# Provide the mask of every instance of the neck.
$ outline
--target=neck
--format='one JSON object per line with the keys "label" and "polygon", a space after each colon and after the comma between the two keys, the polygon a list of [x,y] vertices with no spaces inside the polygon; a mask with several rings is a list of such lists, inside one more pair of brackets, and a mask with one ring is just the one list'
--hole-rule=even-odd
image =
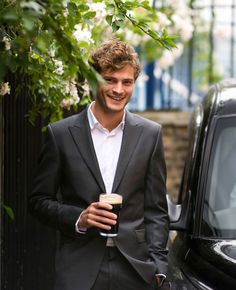
{"label": "neck", "polygon": [[123,110],[119,112],[113,112],[101,110],[100,109],[96,102],[95,102],[91,108],[92,111],[94,115],[100,124],[105,128],[110,131],[117,127],[122,120],[124,112],[124,110]]}

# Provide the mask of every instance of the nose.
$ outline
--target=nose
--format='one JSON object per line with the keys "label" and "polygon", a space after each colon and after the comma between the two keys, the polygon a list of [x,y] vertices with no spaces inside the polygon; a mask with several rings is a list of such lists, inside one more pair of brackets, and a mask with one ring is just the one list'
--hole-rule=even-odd
{"label": "nose", "polygon": [[113,93],[120,94],[122,94],[124,92],[123,85],[121,82],[116,82],[118,83],[114,84],[113,89]]}

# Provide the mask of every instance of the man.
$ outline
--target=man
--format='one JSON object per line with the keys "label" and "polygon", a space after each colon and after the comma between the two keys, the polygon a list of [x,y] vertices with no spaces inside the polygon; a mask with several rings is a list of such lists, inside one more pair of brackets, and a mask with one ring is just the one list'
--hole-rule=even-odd
{"label": "man", "polygon": [[[56,275],[55,290],[149,290],[161,285],[167,271],[167,254],[166,247],[169,223],[167,210],[165,181],[166,171],[163,151],[161,127],[157,124],[130,113],[124,109],[131,97],[135,81],[141,69],[135,50],[119,40],[109,40],[93,51],[91,58],[91,64],[101,75],[105,82],[99,84],[98,92],[93,103],[83,112],[48,126],[44,148],[42,152],[36,177],[33,184],[33,190],[29,200],[30,209],[33,215],[43,222],[59,230],[61,234],[60,246],[56,258]],[[114,238],[104,238],[99,233],[100,229],[107,230],[116,223],[117,216],[110,211],[112,206],[106,203],[98,201],[99,193],[115,193],[123,195],[123,204],[120,214],[120,222],[118,236]],[[60,189],[60,201],[56,195]]]}

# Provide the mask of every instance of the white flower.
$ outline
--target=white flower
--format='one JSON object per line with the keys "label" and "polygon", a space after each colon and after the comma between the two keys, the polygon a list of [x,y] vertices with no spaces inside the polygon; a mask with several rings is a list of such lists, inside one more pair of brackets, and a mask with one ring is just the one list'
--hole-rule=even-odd
{"label": "white flower", "polygon": [[105,17],[107,13],[106,12],[106,6],[105,4],[100,2],[101,3],[92,3],[87,5],[90,7],[90,10],[96,12],[96,16],[94,17],[94,21],[96,24],[100,24],[103,20]]}
{"label": "white flower", "polygon": [[175,58],[173,52],[168,50],[164,50],[163,54],[159,60],[157,62],[158,67],[162,69],[166,69],[174,64]]}
{"label": "white flower", "polygon": [[11,43],[10,39],[6,36],[4,36],[2,40],[5,44],[5,48],[6,50],[10,50],[11,48]]}
{"label": "white flower", "polygon": [[49,56],[52,58],[56,57],[55,56],[55,52],[56,52],[54,48],[50,48],[49,52]]}
{"label": "white flower", "polygon": [[78,103],[80,99],[78,95],[78,91],[76,86],[75,83],[71,83],[70,86],[70,96],[71,94],[73,101],[74,99],[74,104],[77,104]]}
{"label": "white flower", "polygon": [[70,110],[71,106],[75,103],[74,102],[72,98],[66,98],[64,99],[63,99],[60,105],[62,108],[66,108],[64,109]]}
{"label": "white flower", "polygon": [[0,95],[1,95],[4,96],[2,95],[10,94],[10,89],[9,82],[5,82],[7,83],[1,83],[0,86]]}
{"label": "white flower", "polygon": [[159,23],[162,28],[165,27],[169,26],[171,23],[171,22],[164,13],[160,12],[157,12],[158,20],[159,18]]}
{"label": "white flower", "polygon": [[78,95],[78,91],[76,86],[76,82],[73,80],[70,79],[66,81],[65,86],[65,91],[67,95],[71,95],[69,96],[71,97],[63,99],[60,105],[62,105],[60,106],[69,110],[71,107],[71,106],[75,105],[79,103],[80,99]]}
{"label": "white flower", "polygon": [[136,33],[135,33],[131,30],[127,28],[125,28],[124,31],[125,36],[127,41],[131,43],[132,43],[132,44],[134,47],[140,45],[140,44],[142,40],[142,36]]}
{"label": "white flower", "polygon": [[176,46],[176,48],[173,48],[172,51],[175,59],[179,58],[183,53],[184,49],[184,45],[181,43],[177,43]]}
{"label": "white flower", "polygon": [[66,8],[68,5],[69,1],[67,0],[63,0],[62,2],[62,6]]}
{"label": "white flower", "polygon": [[89,86],[87,82],[84,82],[86,83],[82,86],[83,92],[83,96],[88,96],[90,94],[90,90]]}
{"label": "white flower", "polygon": [[66,85],[65,88],[66,94],[69,94],[74,100],[78,100],[79,99],[78,94],[78,92],[75,80],[71,79],[70,79],[66,81]]}
{"label": "white flower", "polygon": [[73,33],[73,35],[79,43],[80,42],[94,43],[93,39],[90,37],[92,37],[91,30],[90,32],[87,28],[83,28],[82,30],[82,25],[80,24],[78,24],[74,26],[75,30]]}
{"label": "white flower", "polygon": [[194,28],[191,22],[191,19],[187,17],[183,18],[185,17],[180,16],[182,15],[175,14],[171,17],[175,25],[175,29],[179,32],[181,37],[184,41],[188,41],[192,36],[192,35]]}
{"label": "white flower", "polygon": [[185,1],[181,0],[171,0],[170,2],[170,6],[174,8],[175,13],[180,15],[184,17],[189,15],[189,14],[191,10],[186,4]]}
{"label": "white flower", "polygon": [[54,61],[55,69],[53,72],[59,75],[62,75],[64,72],[63,62],[60,60],[52,60]]}
{"label": "white flower", "polygon": [[180,30],[180,35],[183,40],[183,41],[187,41],[191,39],[193,34],[194,28],[192,24],[186,22],[185,24],[187,25],[183,25],[181,31]]}
{"label": "white flower", "polygon": [[179,58],[182,54],[184,49],[184,45],[181,43],[177,43],[176,46],[176,48],[174,48],[170,51],[171,50],[164,50],[162,55],[158,61],[157,60],[157,64],[158,68],[162,69],[166,69],[174,64],[178,57]]}
{"label": "white flower", "polygon": [[170,6],[174,6],[172,7],[177,8],[180,6],[184,5],[184,4],[182,0],[170,0]]}
{"label": "white flower", "polygon": [[192,11],[186,4],[183,0],[170,0],[170,4],[174,9],[174,13],[171,17],[172,20],[174,24],[173,28],[175,33],[180,35],[183,41],[188,41],[192,36],[194,28],[192,23],[192,19],[193,13]]}

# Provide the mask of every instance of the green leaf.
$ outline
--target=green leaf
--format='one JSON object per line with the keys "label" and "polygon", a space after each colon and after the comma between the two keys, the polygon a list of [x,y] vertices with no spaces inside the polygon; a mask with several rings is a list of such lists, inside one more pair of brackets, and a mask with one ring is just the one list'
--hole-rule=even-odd
{"label": "green leaf", "polygon": [[125,3],[119,4],[124,5],[122,6],[126,8],[124,9],[130,10],[136,7],[137,7],[137,1],[125,1]]}
{"label": "green leaf", "polygon": [[167,43],[169,47],[167,48],[169,49],[177,47],[176,44],[172,39],[168,38],[169,39],[165,39],[166,45]]}
{"label": "green leaf", "polygon": [[87,19],[91,19],[95,17],[96,16],[96,12],[94,11],[90,11],[86,13],[82,16]]}
{"label": "green leaf", "polygon": [[74,17],[77,17],[78,15],[78,9],[75,3],[69,3],[68,6],[68,10],[70,15]]}
{"label": "green leaf", "polygon": [[125,19],[125,14],[121,13],[120,12],[117,16],[117,18],[124,21]]}
{"label": "green leaf", "polygon": [[85,4],[81,4],[78,6],[78,10],[82,12],[84,12],[89,10],[89,6]]}
{"label": "green leaf", "polygon": [[142,1],[140,4],[140,6],[146,9],[147,10],[152,10],[152,9],[149,4],[149,1]]}
{"label": "green leaf", "polygon": [[39,59],[40,57],[40,55],[35,53],[34,52],[31,56],[32,59]]}
{"label": "green leaf", "polygon": [[111,10],[116,8],[114,4],[108,3],[110,4],[106,4],[106,8],[110,10],[111,8]]}
{"label": "green leaf", "polygon": [[29,31],[32,31],[33,30],[35,25],[34,20],[30,17],[24,16],[22,19],[23,26]]}
{"label": "green leaf", "polygon": [[80,100],[79,104],[82,106],[89,104],[91,101],[91,97],[89,96],[85,96]]}
{"label": "green leaf", "polygon": [[37,46],[41,51],[46,52],[47,50],[47,44],[44,38],[40,36],[39,36],[36,41],[37,45]]}
{"label": "green leaf", "polygon": [[124,26],[125,22],[121,19],[117,19],[115,22],[117,27],[121,28],[122,27]]}
{"label": "green leaf", "polygon": [[114,21],[111,26],[113,31],[113,32],[117,32],[121,26],[119,21]]}
{"label": "green leaf", "polygon": [[141,19],[138,23],[138,25],[145,29],[146,31],[149,27],[149,26],[147,22],[148,21],[142,20]]}
{"label": "green leaf", "polygon": [[5,210],[9,217],[13,220],[15,220],[15,216],[13,211],[12,208],[3,204],[2,205],[2,206]]}
{"label": "green leaf", "polygon": [[113,15],[107,15],[106,18],[107,23],[110,25],[112,25],[113,17]]}
{"label": "green leaf", "polygon": [[154,31],[149,29],[148,32],[151,37],[156,40],[160,38],[158,34]]}
{"label": "green leaf", "polygon": [[2,19],[9,20],[18,20],[19,18],[16,10],[14,9],[9,9],[5,11],[4,12],[3,10],[4,14],[0,13],[2,14],[1,17]]}

